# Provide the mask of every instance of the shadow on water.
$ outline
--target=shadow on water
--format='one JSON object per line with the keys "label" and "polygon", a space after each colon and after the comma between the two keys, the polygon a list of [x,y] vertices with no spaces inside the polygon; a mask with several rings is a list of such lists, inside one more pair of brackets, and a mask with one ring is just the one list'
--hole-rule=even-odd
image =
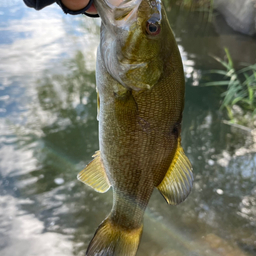
{"label": "shadow on water", "polygon": [[[0,205],[4,211],[0,217],[0,251],[5,255],[42,255],[46,251],[51,255],[84,255],[87,246],[97,227],[110,211],[112,203],[112,193],[98,194],[76,180],[77,173],[91,160],[91,156],[98,148],[98,126],[96,118],[95,72],[91,72],[87,67],[87,59],[79,49],[70,60],[64,62],[62,73],[54,69],[43,72],[36,83],[35,96],[27,99],[27,108],[19,116],[25,115],[17,123],[10,119],[8,127],[0,130],[1,146],[6,152],[8,144],[14,147],[5,154],[14,156],[1,164],[0,175]],[[143,238],[137,255],[160,256],[199,256],[231,255],[233,256],[256,255],[255,233],[256,223],[256,172],[255,139],[251,134],[223,123],[225,116],[219,109],[221,92],[216,88],[206,88],[195,86],[195,79],[199,80],[197,85],[201,83],[201,78],[190,74],[212,68],[215,64],[208,54],[220,55],[223,47],[222,37],[210,23],[201,33],[197,18],[191,14],[187,16],[180,10],[173,9],[168,14],[183,53],[187,80],[186,103],[184,112],[182,136],[184,148],[194,167],[195,181],[192,193],[186,201],[178,206],[168,206],[157,191],[153,194],[145,216]],[[247,42],[248,48],[253,49],[252,39],[241,36],[230,32],[230,37],[237,39],[234,44],[239,44],[241,37]],[[237,57],[238,63],[256,61],[246,54]],[[192,29],[184,28],[191,23],[199,33],[195,37]],[[20,248],[19,253],[11,247]]]}

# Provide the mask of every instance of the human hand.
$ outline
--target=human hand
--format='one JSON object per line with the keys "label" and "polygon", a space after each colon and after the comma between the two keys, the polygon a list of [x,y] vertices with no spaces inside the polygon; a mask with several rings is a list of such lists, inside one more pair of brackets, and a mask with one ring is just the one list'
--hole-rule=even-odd
{"label": "human hand", "polygon": [[[86,7],[90,1],[91,0],[62,0],[63,5],[64,5],[69,9],[73,11],[81,10],[82,9]],[[94,3],[92,3],[92,4],[88,10],[86,10],[86,13],[91,14],[97,14],[97,11],[94,5]]]}

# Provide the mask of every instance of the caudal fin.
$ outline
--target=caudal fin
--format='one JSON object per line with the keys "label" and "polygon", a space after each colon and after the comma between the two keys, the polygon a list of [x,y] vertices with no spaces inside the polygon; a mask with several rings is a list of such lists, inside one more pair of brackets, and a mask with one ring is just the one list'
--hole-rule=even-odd
{"label": "caudal fin", "polygon": [[118,226],[111,222],[110,218],[106,218],[100,225],[95,233],[93,238],[90,243],[85,256],[135,256],[138,248],[143,227],[137,228],[139,229],[128,230]]}

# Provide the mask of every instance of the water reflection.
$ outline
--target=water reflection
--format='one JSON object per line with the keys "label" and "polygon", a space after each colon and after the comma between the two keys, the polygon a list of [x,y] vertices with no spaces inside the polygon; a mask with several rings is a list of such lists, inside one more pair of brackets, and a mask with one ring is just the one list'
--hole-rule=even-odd
{"label": "water reflection", "polygon": [[[45,11],[37,13],[20,8],[28,14],[21,20],[10,19],[7,28],[15,34],[13,41],[1,41],[0,56],[6,61],[0,63],[0,140],[0,206],[2,210],[0,217],[0,250],[3,255],[84,255],[87,246],[98,225],[110,211],[112,203],[112,193],[99,194],[75,180],[77,173],[91,160],[91,156],[98,147],[96,108],[95,75],[94,71],[96,46],[98,42],[99,23],[90,19],[64,17],[58,9],[54,6]],[[153,195],[145,216],[144,231],[138,255],[166,256],[193,255],[233,255],[256,255],[255,233],[256,219],[256,168],[255,143],[253,135],[236,127],[231,127],[221,121],[225,118],[219,108],[220,91],[215,88],[202,88],[197,86],[201,80],[200,76],[202,65],[211,66],[208,61],[200,63],[205,57],[198,53],[200,45],[197,50],[188,46],[186,33],[181,33],[179,20],[185,18],[169,14],[183,53],[183,57],[186,67],[187,87],[182,136],[184,148],[194,167],[195,183],[193,191],[187,201],[176,207],[168,206],[156,190]],[[207,29],[202,40],[213,40],[220,42],[215,30],[208,38]],[[28,31],[25,36],[14,31]],[[4,25],[0,22],[2,34]],[[215,52],[213,42],[210,47]],[[252,46],[249,38],[247,43]],[[190,33],[189,38],[195,38]]]}
{"label": "water reflection", "polygon": [[175,6],[169,2],[170,10],[167,14],[172,27],[173,27],[175,34],[181,44],[188,55],[188,59],[195,62],[195,67],[203,70],[208,69],[219,68],[220,66],[211,56],[219,56],[222,58],[225,54],[223,49],[224,47],[228,48],[235,64],[235,66],[240,65],[249,65],[255,63],[256,55],[256,49],[255,38],[252,38],[233,31],[227,24],[222,16],[216,12],[214,13],[212,22],[208,22],[208,14],[204,12],[194,12]]}
{"label": "water reflection", "polygon": [[4,229],[4,238],[1,234],[0,245],[1,255],[9,256],[18,255],[62,255],[64,254],[68,256],[73,255],[72,250],[72,242],[65,236],[61,234],[47,232],[46,234],[44,231],[44,223],[38,220],[38,218],[33,214],[28,214],[24,211],[19,209],[19,205],[30,205],[34,203],[34,202],[28,199],[26,200],[19,200],[9,195],[4,196],[0,196],[0,206],[3,211],[0,220],[1,220],[0,229],[2,232]]}

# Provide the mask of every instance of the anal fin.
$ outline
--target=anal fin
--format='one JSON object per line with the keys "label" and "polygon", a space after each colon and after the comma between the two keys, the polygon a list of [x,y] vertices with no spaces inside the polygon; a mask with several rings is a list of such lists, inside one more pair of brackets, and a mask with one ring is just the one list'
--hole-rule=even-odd
{"label": "anal fin", "polygon": [[111,186],[106,174],[100,155],[100,151],[97,151],[94,156],[93,154],[94,159],[77,175],[77,179],[93,188],[96,191],[102,193],[106,193],[104,192],[108,191]]}
{"label": "anal fin", "polygon": [[157,187],[166,200],[168,204],[176,205],[182,202],[187,198],[191,191],[193,184],[193,175],[192,171],[193,169],[189,160],[186,156],[181,145],[181,140],[179,137],[177,148],[174,157],[170,166],[164,178],[158,187]]}

